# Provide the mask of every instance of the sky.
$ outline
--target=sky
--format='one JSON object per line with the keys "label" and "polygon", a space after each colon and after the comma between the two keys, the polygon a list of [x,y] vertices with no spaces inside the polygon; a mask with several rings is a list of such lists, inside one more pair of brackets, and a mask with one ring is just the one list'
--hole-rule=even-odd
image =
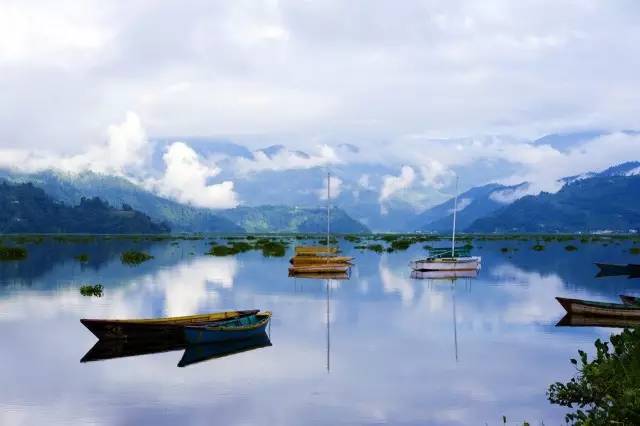
{"label": "sky", "polygon": [[[496,178],[506,183],[533,181],[532,190],[557,189],[556,179],[639,157],[640,138],[619,131],[638,128],[640,65],[640,3],[632,0],[518,1],[241,1],[2,1],[0,11],[0,166],[33,169],[56,167],[72,171],[87,170],[123,175],[162,195],[204,207],[225,208],[239,204],[233,180],[220,180],[220,163],[193,150],[180,139],[195,135],[229,140],[253,150],[280,143],[289,148],[275,159],[262,156],[230,162],[238,178],[262,171],[364,162],[391,165],[396,172],[382,176],[377,188],[381,205],[409,188],[439,188],[461,169],[491,162],[509,165],[509,175],[480,176],[480,184]],[[609,133],[562,151],[548,145],[534,145],[530,142],[544,135],[604,128]],[[159,176],[148,171],[154,138],[175,138],[162,154],[164,173]],[[341,144],[355,145],[359,152],[341,152]],[[295,149],[309,153],[308,159],[295,155]]]}

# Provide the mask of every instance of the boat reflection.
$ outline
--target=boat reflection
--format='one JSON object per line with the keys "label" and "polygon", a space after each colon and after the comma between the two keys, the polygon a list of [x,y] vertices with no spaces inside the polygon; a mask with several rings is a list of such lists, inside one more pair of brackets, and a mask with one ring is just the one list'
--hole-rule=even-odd
{"label": "boat reflection", "polygon": [[626,318],[614,317],[592,316],[571,314],[567,314],[555,325],[558,327],[599,327],[622,328],[631,328],[640,326],[640,318]]}
{"label": "boat reflection", "polygon": [[186,344],[183,339],[141,339],[99,340],[83,357],[80,361],[81,363],[119,358],[185,350],[178,364],[178,367],[185,367],[189,365],[213,359],[220,358],[264,347],[273,346],[266,332],[250,338],[204,344],[192,345]]}
{"label": "boat reflection", "polygon": [[443,279],[454,280],[460,278],[476,278],[478,274],[478,270],[444,270],[422,271],[412,270],[410,277],[413,279]]}

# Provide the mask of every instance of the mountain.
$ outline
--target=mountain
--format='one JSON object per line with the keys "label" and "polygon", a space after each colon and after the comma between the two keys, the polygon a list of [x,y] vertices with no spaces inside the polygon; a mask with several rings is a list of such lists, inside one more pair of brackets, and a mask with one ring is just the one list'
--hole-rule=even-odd
{"label": "mountain", "polygon": [[[459,195],[458,199],[457,224],[458,229],[464,229],[478,219],[486,216],[512,202],[528,185],[524,183],[519,185],[507,186],[495,183],[473,188]],[[454,199],[452,198],[423,212],[412,221],[414,229],[427,232],[441,232],[450,231],[452,227],[454,203]]]}
{"label": "mountain", "polygon": [[72,205],[79,203],[83,198],[99,197],[113,205],[125,204],[148,215],[157,222],[167,222],[173,231],[182,232],[243,232],[242,228],[215,213],[211,210],[188,206],[155,195],[121,177],[99,174],[92,172],[84,172],[77,174],[63,173],[48,171],[32,174],[19,174],[6,171],[1,171],[0,176],[12,182],[21,183],[30,182],[42,189],[55,200]]}
{"label": "mountain", "polygon": [[171,230],[166,224],[154,223],[149,217],[125,204],[120,210],[113,207],[99,198],[82,198],[77,206],[71,206],[55,201],[42,190],[29,183],[23,184],[10,184],[3,181],[0,185],[0,229],[2,233],[155,233],[165,233]]}
{"label": "mountain", "polygon": [[[283,206],[273,206],[267,205],[255,207],[242,207],[221,211],[220,214],[224,217],[240,226],[248,232],[294,232],[317,233],[326,232],[327,210],[322,208],[303,208]],[[331,231],[337,233],[368,233],[369,229],[349,216],[342,209],[334,208],[331,211]]]}
{"label": "mountain", "polygon": [[536,196],[526,196],[484,218],[477,219],[466,230],[472,232],[590,232],[607,230],[623,232],[640,229],[640,175],[608,175],[605,170],[604,175],[581,179],[564,185],[560,191],[554,194],[544,192]]}

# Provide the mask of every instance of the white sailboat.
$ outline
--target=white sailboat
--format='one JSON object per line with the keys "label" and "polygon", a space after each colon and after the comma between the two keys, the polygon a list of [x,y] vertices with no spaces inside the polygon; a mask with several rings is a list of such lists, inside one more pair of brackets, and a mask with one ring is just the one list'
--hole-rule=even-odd
{"label": "white sailboat", "polygon": [[415,271],[477,271],[481,265],[481,257],[477,256],[456,256],[455,238],[456,230],[457,203],[458,195],[458,179],[456,176],[456,192],[454,200],[452,237],[451,246],[451,250],[445,249],[431,250],[429,257],[422,259],[411,261],[409,266]]}

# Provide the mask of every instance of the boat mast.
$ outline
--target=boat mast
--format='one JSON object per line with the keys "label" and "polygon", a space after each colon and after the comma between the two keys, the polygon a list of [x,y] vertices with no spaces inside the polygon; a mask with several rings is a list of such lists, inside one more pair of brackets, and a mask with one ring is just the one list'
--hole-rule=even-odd
{"label": "boat mast", "polygon": [[452,240],[452,247],[451,254],[452,252],[452,257],[455,257],[455,244],[456,222],[457,206],[458,192],[458,177],[456,174],[456,189],[454,201],[453,219]]}
{"label": "boat mast", "polygon": [[331,197],[330,190],[330,172],[327,172],[327,244],[326,242],[327,248],[327,252],[330,246],[330,208],[331,204],[330,197]]}

